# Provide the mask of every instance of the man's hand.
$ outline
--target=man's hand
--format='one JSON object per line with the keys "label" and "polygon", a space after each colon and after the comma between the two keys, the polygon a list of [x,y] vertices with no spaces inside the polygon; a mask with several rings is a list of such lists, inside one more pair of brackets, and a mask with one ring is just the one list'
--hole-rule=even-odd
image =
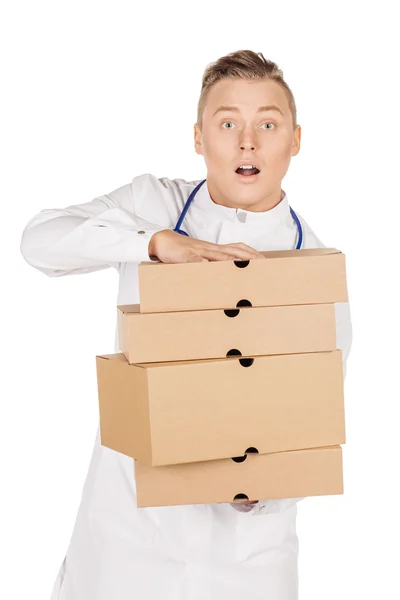
{"label": "man's hand", "polygon": [[[149,257],[155,257],[163,263],[177,263],[200,262],[256,259],[264,257],[261,253],[243,243],[226,244],[224,245],[206,242],[180,234],[168,229],[155,233],[152,237],[149,244]],[[240,512],[250,512],[257,505],[258,501],[240,501],[230,504],[234,509]]]}
{"label": "man's hand", "polygon": [[237,501],[234,503],[229,504],[236,510],[240,512],[250,512],[258,503],[258,501]]}
{"label": "man's hand", "polygon": [[199,262],[234,260],[247,260],[264,257],[261,253],[243,243],[238,243],[221,245],[202,241],[179,234],[171,230],[163,230],[152,235],[149,245],[149,256],[157,257],[162,263],[176,263]]}

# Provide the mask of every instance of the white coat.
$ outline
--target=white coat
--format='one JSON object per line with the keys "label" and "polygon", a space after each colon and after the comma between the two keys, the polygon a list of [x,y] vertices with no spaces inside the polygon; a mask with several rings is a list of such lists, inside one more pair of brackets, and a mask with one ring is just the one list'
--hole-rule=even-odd
{"label": "white coat", "polygon": [[[296,515],[298,499],[262,500],[248,513],[239,512],[227,504],[198,505],[137,509],[132,459],[101,446],[98,434],[71,542],[55,583],[51,600],[237,600],[297,600],[298,594]],[[118,304],[139,303],[137,264],[148,259],[148,242],[155,231],[174,227],[189,193],[200,181],[171,180],[146,174],[134,178],[131,183],[87,203],[60,209],[43,210],[28,223],[22,235],[21,252],[29,264],[51,277],[82,273],[113,267],[119,271]],[[183,228],[190,236],[215,243],[243,242],[259,250],[292,249],[296,245],[297,229],[290,214],[288,198],[283,191],[281,202],[271,210],[259,213],[220,206],[212,202],[206,183],[200,189],[185,218]],[[348,303],[336,304],[338,347],[342,349],[345,367],[351,344],[351,325]],[[299,214],[303,229],[303,248],[324,247]],[[120,351],[116,332],[115,352]]]}

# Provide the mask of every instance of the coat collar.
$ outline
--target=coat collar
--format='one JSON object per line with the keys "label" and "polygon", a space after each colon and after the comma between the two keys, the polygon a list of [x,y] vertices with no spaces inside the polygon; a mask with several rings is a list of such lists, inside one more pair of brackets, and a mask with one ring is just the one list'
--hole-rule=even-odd
{"label": "coat collar", "polygon": [[194,200],[195,205],[209,214],[213,214],[218,218],[225,220],[253,225],[261,225],[265,228],[270,228],[272,229],[290,217],[290,207],[286,193],[282,189],[281,196],[281,200],[278,205],[268,211],[260,212],[248,211],[240,209],[231,208],[216,204],[211,198],[206,181],[198,191]]}

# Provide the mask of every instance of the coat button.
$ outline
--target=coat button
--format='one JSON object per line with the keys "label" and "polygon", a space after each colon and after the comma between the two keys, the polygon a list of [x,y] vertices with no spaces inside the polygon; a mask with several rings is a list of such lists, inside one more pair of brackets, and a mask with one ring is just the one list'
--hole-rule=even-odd
{"label": "coat button", "polygon": [[145,234],[146,232],[142,230],[137,232],[139,234]]}

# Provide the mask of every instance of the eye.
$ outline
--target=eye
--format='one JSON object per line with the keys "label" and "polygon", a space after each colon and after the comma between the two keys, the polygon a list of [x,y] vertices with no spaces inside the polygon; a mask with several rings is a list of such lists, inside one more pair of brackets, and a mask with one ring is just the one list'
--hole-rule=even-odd
{"label": "eye", "polygon": [[233,128],[231,127],[223,127],[228,124],[229,125],[234,125],[233,122],[223,122],[222,124],[223,128],[230,129],[228,128]]}
{"label": "eye", "polygon": [[270,122],[262,124],[265,125],[270,125],[274,127],[276,126],[272,123],[268,123]]}

